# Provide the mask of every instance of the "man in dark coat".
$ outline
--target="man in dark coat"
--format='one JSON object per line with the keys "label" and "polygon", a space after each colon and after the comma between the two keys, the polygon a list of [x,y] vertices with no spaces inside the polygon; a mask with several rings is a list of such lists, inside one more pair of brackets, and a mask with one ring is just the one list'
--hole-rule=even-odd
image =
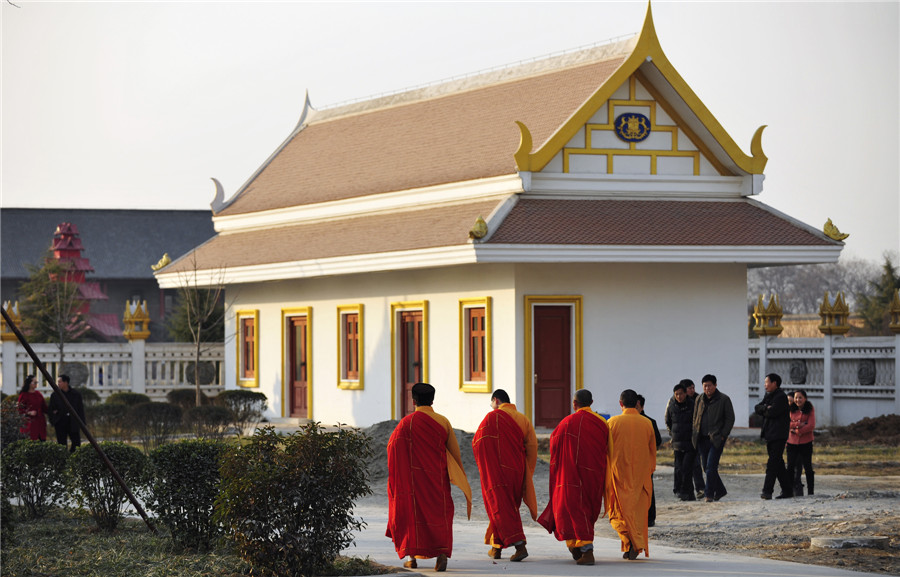
{"label": "man in dark coat", "polygon": [[74,452],[81,443],[79,421],[71,415],[68,407],[62,397],[63,394],[82,422],[86,422],[82,396],[78,391],[70,386],[70,379],[68,375],[60,374],[56,382],[61,392],[54,391],[51,395],[49,403],[49,420],[56,430],[57,442],[66,447],[70,438],[72,443],[69,451]]}
{"label": "man in dark coat", "polygon": [[[636,408],[642,416],[650,420],[654,432],[657,451],[662,443],[662,438],[655,420],[644,413],[645,398],[641,394],[637,395],[638,403]],[[655,526],[656,511],[655,488],[653,488],[651,496],[651,504],[648,513],[648,527],[652,527]],[[651,487],[653,485],[651,475]]]}
{"label": "man in dark coat", "polygon": [[793,497],[793,487],[786,468],[783,457],[785,446],[789,435],[790,423],[789,403],[787,396],[781,388],[782,380],[778,374],[770,373],[765,378],[765,389],[766,393],[762,401],[755,406],[755,413],[764,418],[761,433],[762,438],[766,439],[768,457],[763,488],[760,497],[764,499],[771,499],[774,489],[776,478],[781,488],[781,494],[776,498],[780,499]]}
{"label": "man in dark coat", "polygon": [[702,379],[704,394],[698,396],[694,409],[692,443],[699,453],[707,474],[705,502],[718,501],[728,493],[718,472],[719,461],[727,440],[734,426],[735,416],[732,403],[729,397],[717,389],[717,381],[715,375],[707,374]]}
{"label": "man in dark coat", "polygon": [[693,404],[686,394],[686,387],[684,380],[675,385],[672,397],[668,402],[665,412],[665,423],[672,441],[675,462],[674,467],[674,493],[683,501],[692,501],[696,500],[692,482],[693,465],[697,460],[697,455],[692,443]]}

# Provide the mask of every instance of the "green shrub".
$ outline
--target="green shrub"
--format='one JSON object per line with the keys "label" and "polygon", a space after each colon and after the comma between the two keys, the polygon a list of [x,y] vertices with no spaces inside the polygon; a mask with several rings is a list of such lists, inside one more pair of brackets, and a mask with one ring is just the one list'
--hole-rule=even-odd
{"label": "green shrub", "polygon": [[[12,505],[9,501],[4,487],[3,495],[0,498],[0,551],[7,552],[8,545],[12,543],[16,526],[16,520],[14,510]],[[0,557],[0,563],[6,565],[6,560]]]}
{"label": "green shrub", "polygon": [[[111,532],[116,528],[128,501],[126,492],[117,482],[99,455],[91,445],[82,445],[72,455],[69,460],[68,474],[76,503],[83,508],[87,508],[91,516],[101,530]],[[139,449],[121,442],[105,441],[99,444],[112,464],[133,494],[138,495],[146,484],[147,458]]]}
{"label": "green shrub", "polygon": [[31,518],[43,517],[50,508],[63,501],[67,497],[64,477],[69,454],[65,446],[54,443],[29,440],[21,440],[10,445],[2,452],[2,477],[4,496],[18,498]]}
{"label": "green shrub", "polygon": [[238,431],[238,435],[242,435],[247,428],[256,426],[262,418],[263,413],[267,405],[267,398],[264,393],[242,389],[222,391],[216,398],[216,403],[229,408],[234,414],[233,424]]}
{"label": "green shrub", "polygon": [[227,433],[234,419],[233,412],[227,407],[212,405],[202,405],[204,406],[191,407],[184,415],[184,422],[196,436],[198,438],[204,438],[222,440]]}
{"label": "green shrub", "polygon": [[144,403],[150,402],[152,400],[146,395],[141,393],[127,392],[117,392],[108,397],[105,402],[108,404],[123,404],[129,406],[133,406]]}
{"label": "green shrub", "polygon": [[0,448],[4,449],[11,444],[28,436],[20,431],[25,423],[24,416],[18,412],[18,397],[14,395],[9,395],[0,402]]}
{"label": "green shrub", "polygon": [[153,479],[150,485],[150,498],[147,506],[155,512],[161,522],[169,529],[174,543],[179,547],[206,550],[211,549],[222,532],[221,525],[213,520],[214,506],[219,484],[219,460],[225,448],[223,443],[207,440],[188,440],[163,445],[154,450],[150,457],[153,468]]}
{"label": "green shrub", "polygon": [[230,449],[222,459],[222,486],[217,502],[216,518],[224,524],[228,536],[235,542],[239,554],[250,563],[278,575],[303,576],[317,575],[334,560],[340,551],[353,541],[352,531],[362,529],[366,525],[352,515],[355,498],[370,493],[366,462],[371,454],[367,436],[359,430],[340,427],[337,431],[326,431],[316,423],[310,423],[296,433],[281,438],[270,426],[257,431],[244,446]]}
{"label": "green shrub", "polygon": [[100,404],[102,401],[100,395],[95,391],[89,388],[84,387],[80,387],[78,390],[82,397],[85,407]]}
{"label": "green shrub", "polygon": [[143,447],[145,453],[149,454],[149,452],[172,438],[177,433],[182,421],[182,409],[167,403],[148,402],[132,406],[128,412],[128,419]]}
{"label": "green shrub", "polygon": [[[196,406],[196,390],[193,388],[181,388],[171,390],[166,394],[166,398],[169,403],[178,407],[185,411]],[[209,399],[201,390],[201,406],[209,403]]]}
{"label": "green shrub", "polygon": [[124,404],[116,403],[104,403],[85,407],[86,416],[91,424],[94,433],[98,436],[105,437],[110,440],[115,439],[130,441],[133,436],[134,431],[128,418],[129,406]]}

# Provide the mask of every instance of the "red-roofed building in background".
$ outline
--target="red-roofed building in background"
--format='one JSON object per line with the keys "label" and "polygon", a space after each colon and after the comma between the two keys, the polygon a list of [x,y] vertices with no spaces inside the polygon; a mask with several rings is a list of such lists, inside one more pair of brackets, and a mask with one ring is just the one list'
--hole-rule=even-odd
{"label": "red-roofed building in background", "polygon": [[64,265],[66,282],[78,283],[79,296],[84,302],[80,310],[96,339],[106,341],[123,338],[118,317],[112,314],[91,314],[90,309],[92,301],[105,300],[109,299],[98,283],[86,281],[86,274],[94,271],[90,264],[89,259],[82,256],[84,248],[76,225],[69,222],[62,222],[56,227],[51,248],[52,252],[52,258]]}

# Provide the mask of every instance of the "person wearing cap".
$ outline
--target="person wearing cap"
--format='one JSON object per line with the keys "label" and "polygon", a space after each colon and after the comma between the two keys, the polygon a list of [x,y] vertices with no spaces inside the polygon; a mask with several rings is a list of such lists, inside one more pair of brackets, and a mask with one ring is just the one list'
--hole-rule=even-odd
{"label": "person wearing cap", "polygon": [[603,512],[603,501],[607,470],[607,449],[609,429],[605,418],[589,409],[593,401],[591,392],[585,388],[575,392],[572,404],[574,412],[562,420],[553,431],[550,440],[550,498],[547,506],[537,521],[560,541],[565,541],[570,553],[578,565],[594,565],[593,545],[594,535],[594,524]]}
{"label": "person wearing cap", "polygon": [[528,556],[525,537],[519,510],[524,499],[533,520],[537,518],[537,506],[533,480],[533,475],[537,459],[537,438],[531,422],[510,403],[509,395],[502,389],[497,389],[492,395],[490,405],[492,409],[482,421],[473,438],[473,451],[480,475],[483,498],[489,521],[484,543],[491,545],[489,556],[493,559],[501,559],[502,548],[514,546],[516,551],[510,557],[510,561],[519,562]]}
{"label": "person wearing cap", "polygon": [[386,536],[392,539],[400,559],[409,556],[403,567],[417,568],[417,559],[436,558],[435,571],[445,571],[452,552],[452,528],[454,509],[449,483],[457,485],[465,494],[467,501],[467,517],[471,516],[471,491],[463,468],[459,446],[451,424],[445,417],[434,412],[432,405],[436,390],[428,383],[416,383],[411,390],[415,411],[401,420],[390,437],[387,447],[389,515]]}
{"label": "person wearing cap", "polygon": [[629,388],[619,395],[622,414],[609,418],[609,471],[607,503],[611,527],[619,533],[623,558],[634,561],[643,550],[645,557],[649,556],[648,539],[648,513],[652,497],[652,474],[655,470],[657,447],[652,423],[637,410],[638,394]]}

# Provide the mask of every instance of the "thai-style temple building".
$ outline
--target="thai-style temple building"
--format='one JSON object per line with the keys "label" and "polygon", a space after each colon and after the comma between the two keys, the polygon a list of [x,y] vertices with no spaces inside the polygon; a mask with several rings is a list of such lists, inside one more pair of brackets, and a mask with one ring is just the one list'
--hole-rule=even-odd
{"label": "thai-style temple building", "polygon": [[572,391],[584,387],[593,391],[597,412],[617,412],[620,391],[631,387],[647,397],[647,413],[660,419],[675,382],[713,372],[721,390],[732,397],[740,426],[748,413],[746,285],[748,267],[836,262],[844,244],[753,199],[762,190],[766,163],[761,126],[744,152],[681,77],[661,49],[649,8],[640,34],[623,41],[341,107],[316,110],[307,101],[297,126],[264,164],[228,200],[219,186],[212,207],[216,237],[155,274],[161,287],[173,288],[196,276],[201,284],[224,283],[231,308],[226,335],[234,335],[226,353],[227,387],[249,387],[267,394],[272,418],[305,418],[363,426],[404,415],[412,409],[408,390],[415,381],[428,381],[438,389],[434,407],[457,427],[473,431],[489,408],[490,391],[502,387],[537,427],[552,427],[571,410]]}

